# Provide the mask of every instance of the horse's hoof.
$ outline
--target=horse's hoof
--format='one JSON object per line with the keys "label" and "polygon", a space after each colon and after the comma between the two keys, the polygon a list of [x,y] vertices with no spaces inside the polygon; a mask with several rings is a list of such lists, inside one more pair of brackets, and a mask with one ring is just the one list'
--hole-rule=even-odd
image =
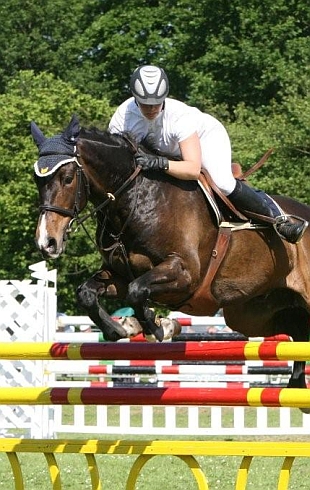
{"label": "horse's hoof", "polygon": [[310,414],[310,407],[302,407],[304,408],[299,408],[302,413],[306,414]]}
{"label": "horse's hoof", "polygon": [[142,328],[139,322],[138,321],[135,317],[122,317],[117,320],[117,321],[124,329],[127,333],[126,337],[128,338],[133,337],[137,335],[142,332]]}
{"label": "horse's hoof", "polygon": [[178,321],[174,319],[164,318],[160,318],[160,324],[163,329],[164,333],[164,335],[163,340],[168,341],[166,340],[170,340],[181,333],[182,328]]}
{"label": "horse's hoof", "polygon": [[162,342],[164,339],[164,329],[161,327],[163,326],[157,326],[153,333],[145,333],[145,337],[148,343],[149,342],[157,342],[155,341]]}
{"label": "horse's hoof", "polygon": [[153,343],[157,342],[157,337],[156,339],[155,335],[151,334],[145,334],[145,338],[148,343]]}
{"label": "horse's hoof", "polygon": [[162,334],[161,338],[159,338],[153,334],[149,334],[145,336],[148,342],[165,341],[169,341],[175,336],[179,335],[181,332],[182,327],[181,326],[178,321],[174,319],[164,318],[161,317],[156,319],[156,323],[159,324],[158,328],[162,330]]}

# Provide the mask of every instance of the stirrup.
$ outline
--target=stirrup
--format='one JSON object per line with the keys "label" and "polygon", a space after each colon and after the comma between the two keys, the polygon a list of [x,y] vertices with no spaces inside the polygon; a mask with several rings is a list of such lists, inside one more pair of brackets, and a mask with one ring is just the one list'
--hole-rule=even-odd
{"label": "stirrup", "polygon": [[[295,244],[299,243],[303,236],[308,226],[308,221],[298,216],[294,215],[281,215],[276,217],[273,226],[276,232],[280,238]],[[289,237],[282,234],[279,229],[283,224],[290,226],[297,226],[297,235],[295,239],[290,241]],[[299,220],[300,225],[294,222]]]}

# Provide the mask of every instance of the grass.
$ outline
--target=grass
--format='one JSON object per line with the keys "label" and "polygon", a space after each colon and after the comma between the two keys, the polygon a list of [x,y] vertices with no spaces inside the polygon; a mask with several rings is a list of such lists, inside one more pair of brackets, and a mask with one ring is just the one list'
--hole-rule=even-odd
{"label": "grass", "polygon": [[[163,456],[156,456],[147,462],[141,470],[135,490],[197,490],[197,484],[186,464],[177,457]],[[207,478],[210,490],[234,490],[235,479],[241,462],[241,457],[219,457],[196,457],[200,464]],[[111,455],[98,455],[96,458],[100,472],[103,489],[116,490],[125,490],[129,473],[136,456]],[[55,456],[59,465],[63,490],[87,490],[92,489],[85,456],[78,454],[60,454]],[[284,458],[256,457],[252,462],[249,475],[247,490],[276,490],[281,466]],[[52,488],[48,471],[48,467],[43,454],[28,454],[24,453],[19,455],[26,490],[48,490]],[[291,473],[289,490],[310,490],[310,457],[308,458],[296,458]],[[15,490],[11,468],[6,455],[0,453],[0,490]],[[87,434],[60,434],[61,438],[88,439]],[[149,440],[149,436],[124,436],[123,439]],[[252,437],[234,437],[229,440],[256,440]],[[119,438],[101,435],[97,438],[110,440]],[[72,407],[67,407],[66,417],[70,419]],[[249,418],[254,417],[255,409],[249,409]],[[294,440],[308,440],[304,436],[294,437]],[[92,407],[88,407],[90,422],[92,417]],[[214,440],[215,445],[219,438],[211,437],[207,440]],[[191,440],[203,440],[202,437],[192,437]],[[164,435],[155,439],[170,439]],[[183,437],[171,437],[171,439],[186,439]],[[276,408],[273,416],[278,417]],[[295,416],[300,417],[297,409]],[[284,440],[283,436],[278,440]],[[88,437],[93,439],[94,435]]]}

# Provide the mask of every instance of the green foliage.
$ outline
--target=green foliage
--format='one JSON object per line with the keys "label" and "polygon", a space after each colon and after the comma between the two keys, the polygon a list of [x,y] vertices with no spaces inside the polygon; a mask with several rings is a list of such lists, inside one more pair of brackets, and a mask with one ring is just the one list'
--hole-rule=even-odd
{"label": "green foliage", "polygon": [[310,9],[305,1],[285,0],[247,1],[237,0],[233,2],[204,0],[194,3],[188,0],[154,0],[144,3],[138,0],[96,2],[83,0],[69,3],[62,0],[40,0],[34,4],[27,0],[20,9],[18,0],[7,0],[0,8],[1,25],[0,40],[2,48],[0,55],[0,91],[5,88],[7,82],[21,69],[31,69],[36,73],[48,70],[80,90],[97,98],[106,97],[115,105],[128,96],[128,76],[138,64],[156,63],[165,67],[170,77],[172,95],[208,110],[215,105],[224,105],[232,116],[234,110],[241,102],[257,110],[275,100],[280,102],[291,86],[302,90],[302,75],[309,65],[309,37]]}
{"label": "green foliage", "polygon": [[0,92],[4,89],[5,85],[22,70],[33,70],[36,74],[47,70],[59,76],[61,67],[59,62],[62,55],[61,48],[68,38],[74,33],[78,34],[85,28],[89,20],[85,12],[87,5],[93,3],[84,1],[74,2],[68,2],[61,0],[38,0],[34,2],[30,0],[24,0],[21,5],[20,0],[8,0],[1,2],[0,11],[1,26],[0,35],[1,52],[0,57]]}
{"label": "green foliage", "polygon": [[[38,202],[37,192],[33,179],[33,164],[37,157],[37,149],[30,135],[30,121],[34,120],[48,137],[65,128],[74,112],[78,115],[83,126],[93,124],[105,129],[111,114],[111,110],[106,99],[96,100],[82,93],[50,74],[42,73],[36,76],[32,72],[26,71],[19,74],[9,85],[5,95],[0,96],[0,144],[2,160],[2,171],[0,175],[0,222],[2,238],[0,252],[0,275],[1,279],[14,278],[24,278],[29,265],[41,259],[34,242],[35,229],[38,216],[37,206]],[[68,249],[69,256],[59,259],[59,264],[51,262],[51,267],[59,266],[59,282],[60,308],[67,310],[69,306],[73,309],[75,288],[84,277],[88,277],[89,271],[98,268],[100,258],[94,251],[94,244],[90,242],[87,234],[80,231],[70,242]],[[87,223],[90,234],[94,237],[94,223]]]}
{"label": "green foliage", "polygon": [[[309,164],[310,146],[309,135],[310,113],[310,99],[303,95],[294,92],[285,97],[282,104],[271,104],[265,114],[258,115],[252,112],[243,105],[239,106],[235,113],[235,121],[228,126],[234,149],[234,161],[238,161],[243,164],[246,170],[259,160],[265,151],[270,148],[274,148],[274,152],[270,159],[251,179],[251,183],[263,189],[272,194],[281,194],[288,195],[309,204],[310,186],[310,168]],[[309,78],[304,80],[304,87],[306,93],[310,88]]]}
{"label": "green foliage", "polygon": [[[281,101],[289,86],[293,83],[300,86],[300,77],[309,63],[309,53],[308,44],[310,13],[303,2],[282,0],[262,2],[252,0],[245,5],[243,1],[237,0],[233,2],[204,0],[195,4],[187,0],[173,1],[169,0],[153,1],[144,4],[137,0],[127,0],[125,9],[122,1],[101,2],[101,16],[98,12],[98,7],[95,3],[88,9],[89,23],[86,28],[77,30],[59,50],[59,65],[64,64],[61,77],[71,80],[74,73],[74,83],[96,97],[108,93],[112,103],[116,104],[128,96],[128,76],[137,65],[147,63],[159,64],[165,67],[171,80],[171,92],[175,97],[183,99],[206,110],[216,104],[224,104],[231,114],[235,107],[242,102],[253,109],[267,105],[274,99]],[[66,70],[65,63],[70,69]]]}

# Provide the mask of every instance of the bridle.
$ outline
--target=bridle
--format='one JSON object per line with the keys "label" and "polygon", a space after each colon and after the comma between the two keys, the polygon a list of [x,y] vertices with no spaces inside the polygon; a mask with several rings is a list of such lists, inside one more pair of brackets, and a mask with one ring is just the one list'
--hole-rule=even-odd
{"label": "bridle", "polygon": [[[95,241],[90,235],[84,224],[87,219],[92,218],[99,212],[106,208],[110,203],[114,202],[119,195],[133,182],[141,171],[141,167],[138,165],[127,179],[122,183],[118,189],[113,192],[106,192],[106,199],[90,212],[82,217],[79,216],[81,209],[80,205],[81,201],[83,187],[84,185],[84,193],[86,197],[86,205],[90,192],[90,185],[89,180],[83,169],[82,163],[79,160],[80,155],[76,152],[76,146],[72,157],[63,164],[71,163],[75,163],[76,168],[77,184],[73,209],[68,209],[46,204],[39,206],[40,212],[49,211],[71,218],[63,237],[63,241],[67,241],[68,236],[73,230],[73,225],[75,225],[74,232],[81,225],[88,236],[97,248],[99,248]],[[126,250],[121,240],[121,236],[132,218],[136,204],[137,194],[137,189],[136,187],[135,198],[135,203],[118,233],[114,234],[110,233],[111,237],[114,241],[113,245],[103,250],[109,253],[109,262],[111,263],[116,250],[120,249],[125,265],[130,276],[133,280],[134,276],[130,266]],[[136,152],[137,149],[130,140],[126,138],[128,142]],[[106,214],[105,220],[108,218]]]}
{"label": "bridle", "polygon": [[81,211],[80,206],[82,190],[82,186],[83,184],[86,191],[86,195],[89,196],[89,184],[88,179],[83,170],[82,166],[78,160],[76,156],[72,160],[67,162],[66,164],[71,163],[75,163],[76,165],[77,184],[76,188],[74,205],[72,210],[52,205],[48,204],[44,204],[39,206],[40,214],[44,211],[50,211],[66,216],[73,218],[71,219],[76,219]]}
{"label": "bridle", "polygon": [[87,199],[90,193],[90,187],[88,178],[85,173],[82,165],[78,160],[78,155],[66,163],[75,163],[76,167],[77,183],[75,195],[75,199],[73,209],[68,209],[48,204],[44,204],[39,206],[40,213],[47,211],[51,211],[61,215],[71,217],[71,221],[70,221],[66,231],[67,234],[72,231],[73,223],[77,227],[82,224],[88,219],[94,216],[99,211],[103,209],[116,199],[116,198],[122,191],[128,187],[130,183],[134,180],[141,171],[141,167],[137,166],[133,172],[117,190],[113,193],[107,192],[107,198],[89,213],[82,217],[78,217],[81,211],[80,205],[82,193],[82,185],[84,188]]}

